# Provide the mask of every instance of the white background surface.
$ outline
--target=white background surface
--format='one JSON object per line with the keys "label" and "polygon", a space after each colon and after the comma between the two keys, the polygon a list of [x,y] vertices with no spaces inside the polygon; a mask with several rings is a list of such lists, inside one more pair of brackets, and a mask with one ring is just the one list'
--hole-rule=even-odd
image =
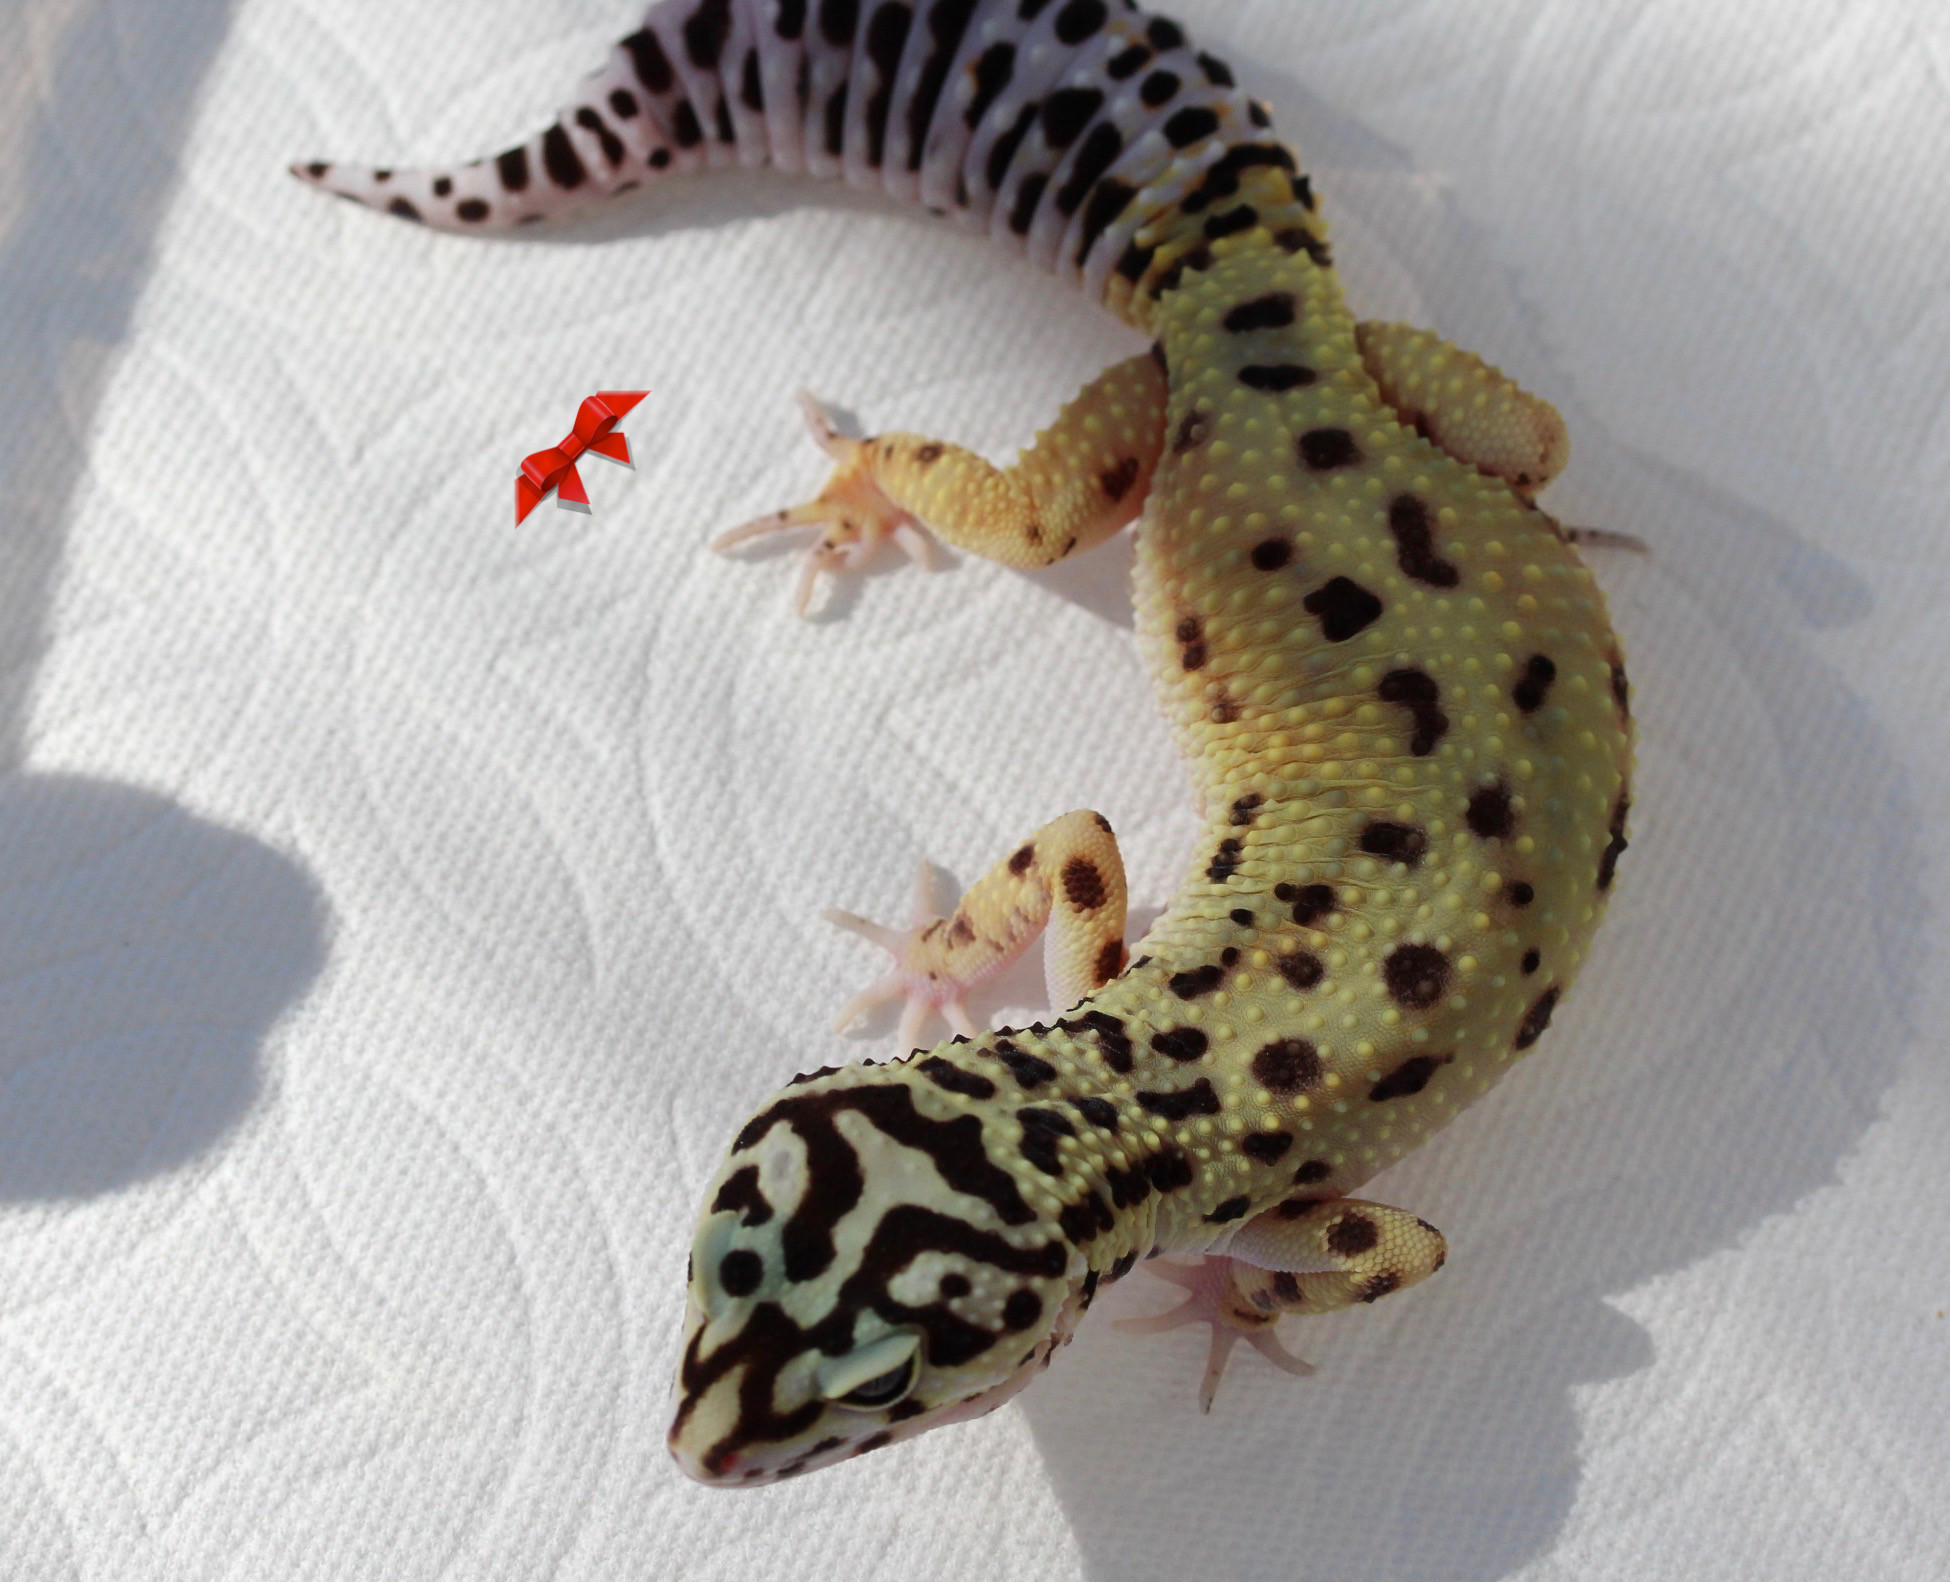
{"label": "white background surface", "polygon": [[[1939,6],[1895,0],[1182,0],[1203,41],[1236,60],[1315,171],[1357,307],[1423,321],[1488,354],[1567,411],[1578,457],[1551,502],[1568,519],[1642,533],[1654,555],[1603,559],[1644,731],[1633,849],[1591,967],[1536,1060],[1378,1190],[1449,1232],[1450,1268],[1406,1299],[1292,1329],[1321,1376],[1295,1385],[1243,1353],[1209,1420],[1194,1411],[1199,1335],[1130,1342],[1097,1320],[1019,1409],[771,1492],[725,1495],[684,1484],[661,1447],[695,1195],[736,1122],[789,1072],[886,1047],[826,1034],[835,1005],[877,962],[816,918],[828,903],[896,917],[923,854],[965,881],[1054,812],[1097,805],[1125,835],[1140,921],[1163,903],[1183,861],[1190,812],[1129,640],[1120,549],[1036,579],[981,566],[870,577],[810,627],[786,617],[790,563],[705,556],[711,531],[807,493],[821,477],[788,396],[810,384],[867,424],[937,430],[1005,455],[1133,338],[1049,280],[926,219],[826,187],[743,176],[669,187],[580,230],[497,245],[444,238],[319,199],[282,176],[286,158],[447,159],[525,134],[634,19],[627,0],[475,0],[466,6],[317,0],[8,0],[0,110],[0,1576],[15,1578],[827,1578],[1936,1579],[1950,1572],[1950,1093],[1943,913],[1949,897],[1950,29]],[[594,514],[509,519],[513,471],[600,386],[653,388],[628,424],[638,470],[589,465]],[[1113,1315],[1168,1301],[1134,1280],[1102,1304]]]}

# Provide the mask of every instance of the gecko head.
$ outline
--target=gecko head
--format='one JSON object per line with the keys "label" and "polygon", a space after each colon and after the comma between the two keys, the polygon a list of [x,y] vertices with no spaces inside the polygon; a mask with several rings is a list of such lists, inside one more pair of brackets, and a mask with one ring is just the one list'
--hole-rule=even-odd
{"label": "gecko head", "polygon": [[810,1079],[778,1096],[743,1128],[706,1197],[690,1259],[687,1332],[677,1379],[669,1447],[685,1473],[712,1485],[748,1487],[817,1469],[998,1407],[1032,1378],[1077,1322],[1086,1267],[1055,1224],[1037,1217],[1011,1176],[989,1157],[982,1117],[946,1104],[903,1069],[854,1067]]}

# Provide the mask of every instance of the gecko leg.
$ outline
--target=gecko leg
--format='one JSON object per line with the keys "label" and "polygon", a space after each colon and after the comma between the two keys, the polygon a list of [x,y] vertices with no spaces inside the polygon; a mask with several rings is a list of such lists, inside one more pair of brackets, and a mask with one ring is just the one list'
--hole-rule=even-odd
{"label": "gecko leg", "polygon": [[828,483],[814,500],[750,522],[721,536],[711,547],[722,552],[760,537],[807,527],[820,530],[802,565],[796,602],[805,614],[821,574],[859,570],[885,542],[894,542],[919,564],[927,563],[923,522],[940,539],[1000,563],[1023,568],[1043,566],[1102,541],[1132,521],[1140,511],[1163,446],[1168,381],[1158,360],[1148,353],[1115,365],[1089,384],[1011,467],[1001,469],[960,446],[903,432],[856,440],[839,434],[811,397],[802,397],[815,438],[836,464]]}
{"label": "gecko leg", "polygon": [[1396,323],[1364,322],[1357,326],[1357,341],[1364,365],[1379,386],[1384,400],[1400,419],[1450,456],[1508,483],[1527,500],[1560,473],[1570,458],[1569,434],[1562,418],[1550,404],[1527,392],[1483,359],[1429,332]]}
{"label": "gecko leg", "polygon": [[1222,1255],[1207,1256],[1195,1264],[1164,1264],[1155,1272],[1190,1293],[1178,1307],[1158,1316],[1123,1321],[1118,1327],[1143,1334],[1199,1322],[1212,1326],[1212,1341],[1200,1394],[1201,1410],[1209,1411],[1233,1344],[1243,1338],[1286,1371],[1302,1374],[1313,1370],[1281,1348],[1271,1329],[1278,1317],[1289,1312],[1321,1313],[1371,1301],[1423,1280],[1443,1265],[1447,1242],[1430,1224],[1405,1211],[1358,1199],[1300,1199],[1285,1202],[1243,1224]]}
{"label": "gecko leg", "polygon": [[1077,811],[1052,821],[971,887],[948,916],[928,916],[924,887],[915,924],[903,933],[838,910],[826,914],[829,920],[877,943],[894,958],[894,969],[854,998],[842,1011],[836,1030],[843,1031],[874,1005],[897,998],[906,1002],[899,1033],[903,1047],[913,1049],[929,1014],[937,1011],[957,1034],[976,1036],[964,1006],[967,993],[1001,971],[1043,933],[1045,975],[1052,1007],[1068,1008],[1124,970],[1127,892],[1121,855],[1108,823],[1091,811]]}

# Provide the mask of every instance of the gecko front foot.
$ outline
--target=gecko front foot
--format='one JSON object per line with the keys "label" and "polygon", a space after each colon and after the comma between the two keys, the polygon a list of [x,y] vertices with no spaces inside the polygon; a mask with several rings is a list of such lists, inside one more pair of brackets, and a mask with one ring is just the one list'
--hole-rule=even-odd
{"label": "gecko front foot", "polygon": [[1209,1413],[1234,1345],[1243,1339],[1276,1366],[1294,1376],[1310,1376],[1315,1367],[1286,1350],[1275,1333],[1276,1314],[1257,1310],[1239,1299],[1232,1276],[1232,1260],[1225,1256],[1206,1256],[1196,1262],[1158,1261],[1147,1266],[1154,1275],[1188,1292],[1179,1306],[1157,1315],[1119,1320],[1114,1327],[1129,1334],[1151,1334],[1200,1323],[1211,1325],[1210,1347],[1199,1395],[1201,1411]]}
{"label": "gecko front foot", "polygon": [[757,539],[809,527],[819,528],[818,536],[804,556],[794,606],[799,616],[807,615],[821,573],[842,574],[862,570],[884,544],[891,541],[924,570],[932,565],[928,537],[913,515],[891,502],[873,477],[870,443],[839,434],[816,399],[802,391],[799,398],[814,439],[836,464],[827,485],[814,500],[755,519],[720,535],[710,546],[720,554]]}
{"label": "gecko front foot", "polygon": [[906,1000],[898,1034],[901,1048],[914,1049],[930,1014],[938,1013],[954,1032],[973,1039],[979,1033],[966,1011],[965,997],[971,985],[948,970],[937,940],[950,923],[933,911],[933,880],[931,866],[923,861],[917,875],[910,927],[903,932],[835,908],[823,914],[828,921],[873,942],[893,956],[894,968],[856,995],[842,1010],[834,1030],[843,1033],[875,1006],[896,999]]}

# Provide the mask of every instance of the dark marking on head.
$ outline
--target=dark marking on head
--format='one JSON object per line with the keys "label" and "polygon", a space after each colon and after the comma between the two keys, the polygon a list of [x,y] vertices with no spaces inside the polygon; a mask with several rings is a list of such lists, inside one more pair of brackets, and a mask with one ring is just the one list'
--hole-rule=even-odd
{"label": "dark marking on head", "polygon": [[1209,1046],[1208,1036],[1200,1028],[1185,1026],[1156,1032],[1151,1039],[1151,1047],[1159,1053],[1179,1063],[1188,1063],[1202,1058]]}
{"label": "dark marking on head", "polygon": [[1324,1077],[1324,1068],[1316,1046],[1305,1038],[1289,1038],[1267,1043],[1252,1057],[1251,1070],[1255,1079],[1270,1092],[1283,1095],[1305,1091],[1318,1085]]}
{"label": "dark marking on head", "polygon": [[1449,959],[1442,950],[1428,944],[1402,944],[1390,951],[1383,964],[1383,976],[1390,996],[1398,1005],[1411,1010],[1426,1010],[1438,1003],[1446,990],[1452,969]]}
{"label": "dark marking on head", "polygon": [[1382,601],[1370,591],[1345,576],[1337,576],[1303,599],[1303,607],[1320,621],[1324,638],[1331,642],[1345,641],[1357,635],[1379,618],[1383,611]]}
{"label": "dark marking on head", "polygon": [[978,1073],[970,1072],[939,1056],[928,1056],[917,1064],[915,1069],[944,1091],[979,1100],[991,1099],[997,1090],[989,1078]]}
{"label": "dark marking on head", "polygon": [[738,1212],[743,1226],[754,1227],[767,1223],[774,1215],[773,1207],[763,1194],[759,1185],[759,1172],[756,1166],[747,1165],[740,1168],[725,1180],[712,1202],[711,1212]]}
{"label": "dark marking on head", "polygon": [[1202,1077],[1188,1088],[1169,1091],[1138,1090],[1136,1100],[1142,1108],[1167,1120],[1180,1121],[1196,1116],[1209,1116],[1221,1113],[1221,1104],[1209,1079]]}

